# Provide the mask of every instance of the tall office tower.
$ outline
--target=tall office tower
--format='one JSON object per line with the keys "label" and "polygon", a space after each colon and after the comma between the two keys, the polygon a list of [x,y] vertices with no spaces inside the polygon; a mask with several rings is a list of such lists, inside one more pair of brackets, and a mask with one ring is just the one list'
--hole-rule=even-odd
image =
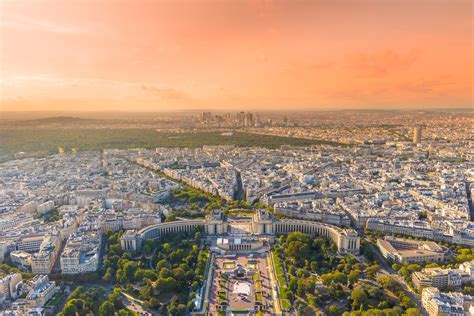
{"label": "tall office tower", "polygon": [[201,122],[206,123],[210,122],[211,120],[211,112],[202,112],[201,117]]}
{"label": "tall office tower", "polygon": [[416,127],[414,128],[413,137],[413,143],[421,143],[422,132],[422,128],[420,127]]}
{"label": "tall office tower", "polygon": [[255,122],[254,122],[256,127],[260,127],[261,126],[261,122],[259,113],[256,112],[254,115]]}
{"label": "tall office tower", "polygon": [[244,112],[241,112],[237,113],[237,118],[240,125],[244,125],[245,118],[245,114]]}
{"label": "tall office tower", "polygon": [[254,126],[254,118],[252,113],[248,112],[245,116],[245,120],[244,124],[246,127],[250,127]]}

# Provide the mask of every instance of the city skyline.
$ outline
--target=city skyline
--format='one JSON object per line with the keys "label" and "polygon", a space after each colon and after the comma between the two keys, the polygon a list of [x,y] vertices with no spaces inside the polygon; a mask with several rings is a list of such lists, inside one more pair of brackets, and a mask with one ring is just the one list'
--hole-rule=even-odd
{"label": "city skyline", "polygon": [[453,316],[474,315],[474,177],[473,0],[0,0],[0,315],[115,316],[303,315],[308,316]]}
{"label": "city skyline", "polygon": [[55,1],[6,1],[1,3],[1,64],[0,111],[59,111],[63,112],[118,111],[157,112],[195,109],[215,111],[258,110],[403,109],[472,108],[472,38],[473,22],[471,1],[421,1],[414,3],[394,0],[385,2],[365,1],[239,2],[239,4],[214,1],[140,1],[130,5],[129,1],[95,2],[77,0],[66,4]]}

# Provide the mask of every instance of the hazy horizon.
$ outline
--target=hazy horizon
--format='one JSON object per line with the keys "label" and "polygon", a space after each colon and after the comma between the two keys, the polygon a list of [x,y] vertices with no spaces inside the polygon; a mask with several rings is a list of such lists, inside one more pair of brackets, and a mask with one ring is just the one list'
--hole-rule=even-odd
{"label": "hazy horizon", "polygon": [[468,0],[443,1],[365,0],[339,1],[253,1],[231,2],[207,0],[203,1],[102,1],[73,0],[66,2],[54,0],[37,1],[1,1],[0,112],[34,111],[73,112],[152,112],[201,111],[319,111],[352,109],[371,110],[416,110],[472,108],[474,91],[472,77],[473,2]]}

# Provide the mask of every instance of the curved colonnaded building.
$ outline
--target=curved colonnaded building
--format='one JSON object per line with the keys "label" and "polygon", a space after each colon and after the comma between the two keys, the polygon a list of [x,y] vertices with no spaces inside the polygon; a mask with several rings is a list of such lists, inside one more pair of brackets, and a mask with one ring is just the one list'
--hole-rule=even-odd
{"label": "curved colonnaded building", "polygon": [[[257,210],[253,216],[250,224],[251,226],[252,235],[264,237],[286,234],[293,232],[300,232],[308,234],[312,236],[320,236],[330,238],[336,245],[339,253],[343,254],[347,253],[358,255],[360,246],[360,238],[355,230],[348,228],[342,228],[332,225],[324,223],[312,221],[289,219],[275,220],[266,210]],[[146,227],[140,230],[129,230],[124,233],[121,239],[121,246],[124,251],[131,252],[140,252],[142,247],[143,240],[161,238],[169,234],[185,232],[192,232],[198,229],[202,229],[207,236],[223,236],[228,235],[229,224],[225,215],[220,210],[215,210],[203,220],[182,220],[157,224]]]}

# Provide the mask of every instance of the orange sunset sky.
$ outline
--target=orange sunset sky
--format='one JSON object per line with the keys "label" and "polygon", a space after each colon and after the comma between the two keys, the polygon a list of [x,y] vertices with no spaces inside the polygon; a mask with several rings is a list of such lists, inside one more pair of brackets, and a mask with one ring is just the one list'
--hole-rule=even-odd
{"label": "orange sunset sky", "polygon": [[96,111],[163,111],[193,109],[241,110],[363,108],[385,109],[471,107],[473,102],[473,0],[294,0],[290,1],[146,0],[0,0],[1,89],[1,111],[47,110]]}

